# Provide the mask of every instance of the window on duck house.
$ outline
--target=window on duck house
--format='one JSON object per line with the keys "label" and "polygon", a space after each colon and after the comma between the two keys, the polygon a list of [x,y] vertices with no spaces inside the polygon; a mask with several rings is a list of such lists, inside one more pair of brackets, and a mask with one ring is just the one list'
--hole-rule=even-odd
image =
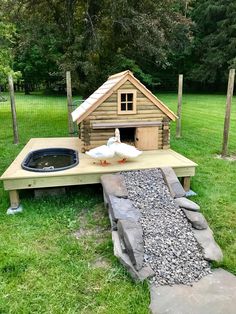
{"label": "window on duck house", "polygon": [[119,90],[118,93],[118,114],[135,114],[136,112],[136,90]]}

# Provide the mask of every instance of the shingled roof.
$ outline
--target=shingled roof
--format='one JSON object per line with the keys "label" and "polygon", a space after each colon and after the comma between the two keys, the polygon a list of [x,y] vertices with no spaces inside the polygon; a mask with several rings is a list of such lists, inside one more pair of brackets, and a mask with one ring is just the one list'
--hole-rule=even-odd
{"label": "shingled roof", "polygon": [[136,78],[134,76],[132,72],[128,70],[121,72],[110,76],[107,81],[103,84],[92,94],[75,110],[72,113],[72,117],[73,121],[79,123],[82,121],[91,113],[103,102],[112,95],[112,93],[118,89],[127,81],[129,81],[138,89],[154,104],[162,111],[172,120],[176,120],[177,116],[153,94]]}

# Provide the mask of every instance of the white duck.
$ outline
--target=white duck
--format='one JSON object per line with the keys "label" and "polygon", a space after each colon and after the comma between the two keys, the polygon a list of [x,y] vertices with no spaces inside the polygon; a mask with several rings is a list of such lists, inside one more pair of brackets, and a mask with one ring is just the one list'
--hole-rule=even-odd
{"label": "white duck", "polygon": [[115,141],[111,146],[112,149],[114,150],[115,154],[122,158],[122,159],[117,162],[121,163],[125,163],[127,159],[132,158],[136,158],[142,154],[142,151],[138,150],[136,147],[123,143],[120,142],[120,134],[119,129],[116,129],[115,132],[116,143]]}
{"label": "white duck", "polygon": [[115,153],[111,146],[117,141],[116,137],[112,137],[107,141],[107,145],[103,145],[93,149],[89,150],[86,154],[93,158],[97,159],[100,161],[100,165],[105,166],[109,165],[110,163],[107,162],[107,159],[110,159],[114,157]]}

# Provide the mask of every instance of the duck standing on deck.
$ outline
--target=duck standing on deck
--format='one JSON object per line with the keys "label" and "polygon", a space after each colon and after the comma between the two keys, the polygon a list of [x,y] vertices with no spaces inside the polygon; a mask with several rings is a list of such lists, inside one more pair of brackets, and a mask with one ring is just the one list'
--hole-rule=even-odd
{"label": "duck standing on deck", "polygon": [[127,159],[132,159],[136,158],[142,154],[142,151],[138,150],[136,147],[123,143],[121,143],[120,138],[120,133],[119,129],[116,129],[115,132],[115,136],[116,140],[110,147],[114,150],[115,154],[122,158],[122,159],[117,162],[121,163],[125,163]]}
{"label": "duck standing on deck", "polygon": [[112,146],[117,140],[117,138],[116,137],[112,137],[108,139],[107,144],[108,145],[103,145],[92,149],[87,152],[86,153],[86,154],[95,159],[97,159],[100,161],[100,165],[102,166],[106,166],[110,164],[110,163],[107,162],[107,160],[113,158],[115,154],[115,152]]}

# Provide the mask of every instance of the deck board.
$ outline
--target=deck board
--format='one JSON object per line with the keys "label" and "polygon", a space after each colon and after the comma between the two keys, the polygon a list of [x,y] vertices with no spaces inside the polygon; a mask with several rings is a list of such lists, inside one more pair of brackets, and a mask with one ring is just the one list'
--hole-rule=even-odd
{"label": "deck board", "polygon": [[100,183],[100,175],[107,173],[115,173],[121,171],[154,168],[169,166],[173,168],[179,177],[194,176],[197,164],[180,154],[170,149],[165,150],[145,151],[136,160],[130,161],[122,165],[118,164],[116,159],[112,159],[112,164],[106,167],[103,167],[97,164],[94,164],[94,160],[85,154],[79,152],[79,164],[72,168],[62,171],[46,173],[33,172],[27,171],[21,168],[21,164],[26,155],[31,151],[43,148],[61,147],[70,148],[80,151],[81,144],[78,138],[32,138],[26,145],[16,158],[3,174],[1,177],[4,183],[5,190],[23,189],[41,187],[49,187],[67,185],[74,185]]}

